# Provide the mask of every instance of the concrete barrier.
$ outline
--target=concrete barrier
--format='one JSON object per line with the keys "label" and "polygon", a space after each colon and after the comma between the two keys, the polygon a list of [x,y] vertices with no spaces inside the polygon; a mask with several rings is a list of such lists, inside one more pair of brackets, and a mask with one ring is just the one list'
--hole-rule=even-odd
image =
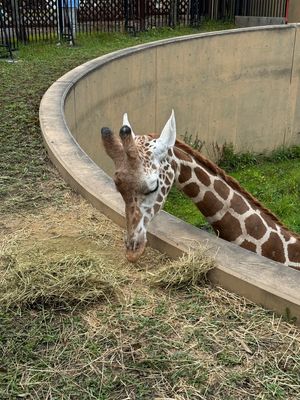
{"label": "concrete barrier", "polygon": [[[206,151],[213,154],[214,144],[232,143],[237,150],[252,151],[271,150],[282,145],[300,144],[299,74],[300,58],[299,25],[243,29],[194,35],[165,40],[118,51],[88,62],[69,72],[52,85],[42,99],[40,110],[40,121],[45,143],[51,158],[67,182],[93,204],[120,225],[124,225],[123,203],[109,176],[112,170],[112,165],[102,148],[99,132],[102,126],[109,126],[118,132],[123,112],[128,112],[136,133],[147,133],[160,130],[169,115],[171,108],[175,108],[178,133],[197,136],[206,142]],[[149,232],[149,244],[174,257],[203,241],[208,242],[212,253],[216,255],[218,266],[209,274],[212,281],[240,294],[281,314],[287,313],[300,321],[300,276],[298,272],[247,251],[204,232],[163,212],[152,223]]]}
{"label": "concrete barrier", "polygon": [[270,17],[250,16],[235,16],[235,22],[236,26],[241,27],[259,26],[274,25],[286,24],[286,20],[285,17]]}

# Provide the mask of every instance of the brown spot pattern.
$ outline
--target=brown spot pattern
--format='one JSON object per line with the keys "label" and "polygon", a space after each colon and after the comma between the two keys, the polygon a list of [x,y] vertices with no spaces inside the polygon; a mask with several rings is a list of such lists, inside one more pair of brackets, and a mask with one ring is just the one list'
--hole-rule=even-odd
{"label": "brown spot pattern", "polygon": [[179,149],[175,147],[174,150],[175,156],[181,160],[183,160],[188,162],[192,162],[192,160],[191,156],[190,156],[186,153]]}
{"label": "brown spot pattern", "polygon": [[289,241],[291,237],[291,234],[288,232],[283,228],[281,228],[281,233],[286,241]]}
{"label": "brown spot pattern", "polygon": [[205,186],[209,186],[211,182],[209,175],[204,171],[205,170],[199,167],[196,167],[194,170],[195,173],[200,182],[202,182]]}
{"label": "brown spot pattern", "polygon": [[165,181],[164,181],[167,186],[171,185],[171,182],[168,177],[165,177]]}
{"label": "brown spot pattern", "polygon": [[275,230],[276,230],[276,225],[273,219],[269,216],[264,213],[263,215],[264,219],[267,223],[269,227]]}
{"label": "brown spot pattern", "polygon": [[219,195],[225,200],[228,198],[230,191],[229,187],[223,182],[220,180],[215,180],[214,184],[214,188]]}
{"label": "brown spot pattern", "polygon": [[249,240],[244,240],[241,244],[240,246],[250,251],[255,252],[256,252],[256,245],[254,243],[247,241]]}
{"label": "brown spot pattern", "polygon": [[223,218],[222,219],[212,224],[213,227],[216,233],[222,238],[229,241],[233,241],[237,239],[242,233],[240,222],[228,212],[223,216]]}
{"label": "brown spot pattern", "polygon": [[161,205],[156,203],[154,207],[154,213],[156,214],[160,209]]}
{"label": "brown spot pattern", "polygon": [[198,202],[197,205],[201,212],[205,217],[210,217],[214,215],[223,208],[223,203],[217,199],[215,195],[211,192],[209,191],[205,193],[205,194],[202,201]]}
{"label": "brown spot pattern", "polygon": [[273,232],[270,235],[269,239],[262,245],[262,255],[271,259],[278,262],[283,263],[285,262],[284,250],[282,242],[280,238],[277,233]]}
{"label": "brown spot pattern", "polygon": [[173,160],[172,159],[171,165],[173,170],[176,171],[177,169],[177,165],[175,161]]}
{"label": "brown spot pattern", "polygon": [[188,181],[191,177],[192,175],[191,168],[190,166],[182,165],[181,164],[180,173],[178,179],[179,183],[182,183]]}
{"label": "brown spot pattern", "polygon": [[161,203],[163,199],[163,198],[160,193],[157,197],[157,202],[160,202]]}
{"label": "brown spot pattern", "polygon": [[249,236],[253,237],[258,240],[262,238],[266,232],[266,228],[262,221],[262,219],[256,214],[254,214],[245,219],[245,224],[246,230],[249,235]]}
{"label": "brown spot pattern", "polygon": [[289,260],[292,262],[296,262],[300,263],[300,244],[298,241],[297,243],[291,244],[288,245],[288,252]]}
{"label": "brown spot pattern", "polygon": [[199,186],[195,183],[191,182],[183,188],[184,193],[189,197],[196,197],[199,193]]}
{"label": "brown spot pattern", "polygon": [[235,193],[231,201],[230,206],[233,210],[240,214],[243,214],[249,210],[249,208],[248,206],[242,197]]}

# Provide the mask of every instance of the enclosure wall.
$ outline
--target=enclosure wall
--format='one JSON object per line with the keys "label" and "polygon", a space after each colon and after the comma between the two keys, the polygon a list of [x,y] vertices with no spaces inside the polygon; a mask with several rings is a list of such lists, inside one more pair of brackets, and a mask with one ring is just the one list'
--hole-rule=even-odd
{"label": "enclosure wall", "polygon": [[128,112],[130,121],[136,133],[160,132],[173,107],[176,115],[178,137],[190,136],[194,139],[199,138],[205,142],[205,151],[214,158],[224,143],[233,144],[236,151],[256,151],[272,150],[283,145],[300,144],[300,95],[299,91],[300,41],[299,25],[283,26],[256,28],[195,35],[148,44],[117,52],[106,59],[100,58],[92,62],[79,79],[72,85],[65,102],[66,122],[79,144],[91,158],[107,172],[111,172],[111,165],[102,150],[99,134],[101,127],[108,126],[117,132],[121,126],[123,113]]}
{"label": "enclosure wall", "polygon": [[[179,133],[197,134],[206,141],[206,148],[211,151],[213,143],[233,143],[238,150],[255,150],[270,149],[283,144],[300,144],[300,101],[299,84],[300,49],[298,25],[283,27],[253,28],[174,39],[143,45],[109,54],[77,67],[56,81],[43,96],[40,107],[40,122],[44,140],[49,156],[67,182],[93,205],[119,225],[125,226],[124,205],[121,195],[117,192],[113,181],[102,169],[112,173],[112,167],[102,150],[99,131],[102,126],[111,126],[116,131],[121,127],[122,113],[128,110],[135,132],[159,131],[170,114],[171,108],[175,108]],[[173,258],[198,247],[199,243],[207,243],[207,251],[216,259],[216,266],[208,277],[212,282],[292,319],[296,318],[300,325],[300,276],[299,272],[260,256],[199,229],[162,211],[152,221],[147,234],[148,244]]]}
{"label": "enclosure wall", "polygon": [[300,5],[299,0],[289,0],[288,19],[289,22],[300,22]]}

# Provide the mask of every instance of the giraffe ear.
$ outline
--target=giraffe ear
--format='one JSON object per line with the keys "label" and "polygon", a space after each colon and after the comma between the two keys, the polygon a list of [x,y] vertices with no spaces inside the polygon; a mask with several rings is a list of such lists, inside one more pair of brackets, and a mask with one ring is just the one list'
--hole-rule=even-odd
{"label": "giraffe ear", "polygon": [[170,117],[162,131],[160,136],[158,140],[157,141],[157,149],[158,153],[162,153],[166,151],[175,145],[176,137],[176,127],[175,114],[173,109]]}
{"label": "giraffe ear", "polygon": [[128,114],[126,113],[124,113],[123,118],[123,124],[121,125],[126,126],[128,126],[131,130],[131,134],[134,140],[135,136],[135,135],[132,128],[128,118]]}

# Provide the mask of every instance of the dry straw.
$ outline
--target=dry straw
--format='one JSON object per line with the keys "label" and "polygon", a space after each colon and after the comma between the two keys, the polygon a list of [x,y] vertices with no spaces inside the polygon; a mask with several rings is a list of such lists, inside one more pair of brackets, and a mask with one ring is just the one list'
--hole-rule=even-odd
{"label": "dry straw", "polygon": [[47,305],[53,305],[61,307],[95,302],[104,299],[108,300],[116,295],[120,279],[114,272],[111,267],[107,266],[101,259],[97,259],[86,254],[77,254],[79,255],[67,256],[53,260],[44,260],[28,262],[22,262],[11,256],[0,257],[0,270],[1,274],[0,283],[0,303],[2,307],[11,308],[17,307]]}
{"label": "dry straw", "polygon": [[154,284],[157,284],[163,287],[179,287],[187,285],[195,285],[206,280],[208,271],[215,267],[215,260],[210,254],[209,256],[207,247],[199,246],[196,251],[190,251],[179,258],[175,260],[171,260],[155,273],[151,279]]}

